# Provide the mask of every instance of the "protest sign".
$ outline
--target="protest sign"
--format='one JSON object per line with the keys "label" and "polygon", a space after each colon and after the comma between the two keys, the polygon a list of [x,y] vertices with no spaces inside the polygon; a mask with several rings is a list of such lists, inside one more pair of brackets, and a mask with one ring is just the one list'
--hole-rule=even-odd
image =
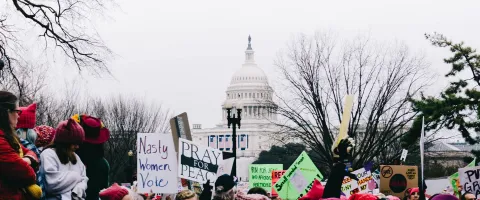
{"label": "protest sign", "polygon": [[399,197],[401,200],[405,195],[405,191],[410,188],[418,187],[418,170],[417,166],[392,165],[380,165],[380,192],[386,195],[391,195]]}
{"label": "protest sign", "polygon": [[404,149],[403,148],[400,160],[403,161],[405,161],[408,153],[408,150]]}
{"label": "protest sign", "polygon": [[460,182],[463,187],[463,191],[470,193],[475,195],[477,200],[480,196],[480,166],[476,166],[478,167],[472,167],[460,168],[459,171],[459,176]]}
{"label": "protest sign", "polygon": [[180,138],[179,141],[179,147],[180,149],[178,163],[178,177],[198,182],[203,184],[209,180],[213,184],[217,177],[218,166],[222,164],[222,153],[220,150],[207,147],[199,145],[187,140]]}
{"label": "protest sign", "polygon": [[[458,186],[460,185],[459,174],[458,172],[457,172],[453,174],[448,178],[450,182],[455,196],[460,197],[460,192]],[[476,162],[476,158],[474,158],[474,160],[465,167],[474,167]]]}
{"label": "protest sign", "polygon": [[249,183],[247,182],[238,182],[237,185],[237,191],[241,191],[246,194],[248,193],[249,189]]}
{"label": "protest sign", "polygon": [[372,173],[364,168],[362,168],[352,172],[352,174],[356,176],[359,180],[357,181],[346,176],[343,181],[341,189],[343,194],[347,197],[348,197],[353,194],[358,193],[365,193],[370,192],[374,190],[375,185],[372,186],[372,182],[371,184],[370,181],[374,181],[372,174]]}
{"label": "protest sign", "polygon": [[252,188],[256,187],[260,187],[266,190],[267,192],[272,190],[272,177],[271,175],[273,170],[282,170],[283,168],[283,164],[252,164],[250,165],[249,166],[249,187]]}
{"label": "protest sign", "polygon": [[274,188],[278,194],[282,199],[297,199],[305,195],[311,188],[315,179],[321,181],[323,178],[323,176],[318,170],[310,158],[304,150],[295,161],[280,179],[274,186]]}
{"label": "protest sign", "polygon": [[[284,174],[285,174],[286,170],[274,170],[271,175],[272,179],[272,185],[273,187]],[[278,194],[272,186],[271,192],[271,196],[273,197],[277,197],[278,195]]]}
{"label": "protest sign", "polygon": [[178,115],[170,120],[170,125],[176,152],[180,152],[178,151],[179,147],[178,145],[179,141],[179,137],[191,141],[192,139],[187,113],[181,113],[183,114]]}
{"label": "protest sign", "polygon": [[137,156],[138,160],[137,165],[138,189],[138,193],[147,193],[152,191],[155,193],[168,193],[177,190],[178,183],[176,173],[177,175],[177,164],[172,136],[168,134],[152,133],[139,133],[137,137]]}

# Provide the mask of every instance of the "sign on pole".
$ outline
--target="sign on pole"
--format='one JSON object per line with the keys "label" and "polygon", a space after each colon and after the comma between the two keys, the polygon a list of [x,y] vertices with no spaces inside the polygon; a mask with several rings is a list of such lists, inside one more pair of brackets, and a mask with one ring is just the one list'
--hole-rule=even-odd
{"label": "sign on pole", "polygon": [[408,150],[404,149],[403,148],[400,160],[404,162],[405,162],[408,152]]}
{"label": "sign on pole", "polygon": [[282,199],[297,199],[305,195],[310,190],[313,185],[315,179],[321,181],[323,178],[323,176],[318,170],[310,158],[304,150],[301,154],[290,167],[287,171],[274,186],[274,188],[278,194]]}
{"label": "sign on pole", "polygon": [[278,194],[273,187],[284,174],[285,174],[286,170],[276,170],[272,171],[272,176],[271,174],[272,179],[272,183],[271,196],[274,197],[278,197]]}
{"label": "sign on pole", "polygon": [[201,183],[206,183],[208,179],[213,184],[217,178],[217,172],[219,167],[222,163],[223,159],[222,155],[222,151],[212,148],[203,146],[196,144],[191,141],[180,138],[179,141],[179,147],[180,149],[178,163],[178,177],[194,181]]}
{"label": "sign on pole", "polygon": [[267,191],[271,191],[272,189],[272,171],[277,170],[282,170],[283,168],[283,164],[252,164],[250,165],[249,166],[249,187],[252,188],[256,187],[260,187],[266,190]]}
{"label": "sign on pole", "polygon": [[464,191],[475,195],[477,200],[480,196],[480,166],[476,166],[478,167],[472,167],[460,168],[459,170],[459,174],[460,182],[463,187]]}
{"label": "sign on pole", "polygon": [[178,145],[179,141],[179,137],[187,140],[192,140],[187,113],[185,112],[179,115],[178,115],[170,120],[170,125],[176,152],[178,152],[179,147]]}
{"label": "sign on pole", "polygon": [[138,189],[138,193],[148,193],[152,191],[155,193],[169,193],[177,190],[178,183],[177,180],[177,161],[172,138],[170,134],[150,133],[139,133],[137,136],[137,156],[138,160],[137,165]]}
{"label": "sign on pole", "polygon": [[345,105],[343,111],[342,117],[342,121],[340,125],[340,128],[339,133],[336,139],[332,148],[334,148],[338,145],[341,140],[347,138],[348,128],[349,122],[351,115],[351,111],[353,104],[353,96],[351,95],[347,95],[345,99]]}
{"label": "sign on pole", "polygon": [[418,187],[418,170],[417,166],[393,165],[380,165],[380,192],[386,195],[391,195],[399,197],[401,200],[405,195],[405,191],[408,189]]}
{"label": "sign on pole", "polygon": [[343,181],[341,189],[347,198],[348,197],[353,194],[358,193],[366,193],[374,190],[376,188],[369,187],[369,182],[374,180],[372,174],[369,170],[365,170],[365,168],[362,168],[352,172],[352,174],[356,176],[359,180],[357,181],[346,176]]}

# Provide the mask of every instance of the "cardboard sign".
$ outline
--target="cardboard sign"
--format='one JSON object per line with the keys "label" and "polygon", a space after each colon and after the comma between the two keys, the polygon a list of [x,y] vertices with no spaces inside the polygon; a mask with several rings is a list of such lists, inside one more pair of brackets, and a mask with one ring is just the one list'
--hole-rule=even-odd
{"label": "cardboard sign", "polygon": [[283,168],[283,164],[252,164],[250,165],[249,166],[249,187],[252,188],[256,187],[260,187],[266,190],[267,192],[272,190],[272,177],[271,175],[273,170],[282,170]]}
{"label": "cardboard sign", "polygon": [[[281,177],[285,174],[286,170],[274,170],[271,175],[272,179],[272,186],[274,185],[276,184]],[[278,197],[278,194],[273,187],[272,187],[271,194],[272,197]]]}
{"label": "cardboard sign", "polygon": [[167,193],[177,190],[178,182],[177,175],[177,160],[172,137],[168,134],[152,133],[139,133],[137,137],[137,156],[138,160],[137,164],[138,190],[139,193],[148,193],[152,191],[155,193]]}
{"label": "cardboard sign", "polygon": [[418,170],[417,166],[393,165],[380,165],[380,192],[386,195],[391,195],[399,197],[401,200],[405,195],[405,191],[408,189],[418,187]]}
{"label": "cardboard sign", "polygon": [[187,113],[183,113],[175,117],[170,120],[170,125],[176,152],[178,152],[179,147],[178,142],[179,144],[179,138],[185,139],[191,141],[192,139]]}
{"label": "cardboard sign", "polygon": [[321,181],[323,178],[323,176],[318,170],[310,158],[304,150],[295,161],[280,179],[274,186],[274,188],[278,194],[282,199],[298,199],[306,194],[311,188],[315,179]]}
{"label": "cardboard sign", "polygon": [[179,145],[180,149],[178,163],[178,177],[194,181],[201,183],[206,183],[209,179],[213,184],[217,177],[217,173],[219,165],[221,165],[223,160],[221,151],[217,149],[212,148],[199,145],[187,140],[180,138],[179,141]]}
{"label": "cardboard sign", "polygon": [[480,166],[476,166],[478,167],[472,167],[460,168],[459,171],[459,176],[460,182],[463,187],[463,191],[470,193],[475,195],[477,200],[480,196]]}

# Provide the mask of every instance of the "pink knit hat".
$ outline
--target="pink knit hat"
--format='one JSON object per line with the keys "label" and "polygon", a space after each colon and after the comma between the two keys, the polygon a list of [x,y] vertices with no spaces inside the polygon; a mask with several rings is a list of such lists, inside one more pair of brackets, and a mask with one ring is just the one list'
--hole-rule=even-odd
{"label": "pink knit hat", "polygon": [[85,134],[83,129],[75,120],[71,119],[68,120],[60,122],[56,130],[56,133],[54,141],[56,143],[77,144],[81,144],[85,138]]}
{"label": "pink knit hat", "polygon": [[116,183],[115,182],[112,186],[104,190],[99,193],[99,196],[101,200],[122,200],[127,194],[128,196],[128,191],[127,189],[120,186]]}
{"label": "pink knit hat", "polygon": [[34,103],[26,107],[21,107],[18,109],[22,111],[22,114],[21,112],[20,116],[17,123],[17,129],[23,128],[26,129],[32,129],[35,127],[36,123],[36,103]]}
{"label": "pink knit hat", "polygon": [[37,134],[37,138],[35,142],[35,145],[38,147],[43,147],[48,145],[52,143],[54,139],[55,135],[55,129],[49,126],[43,125],[42,125],[34,128],[34,129]]}

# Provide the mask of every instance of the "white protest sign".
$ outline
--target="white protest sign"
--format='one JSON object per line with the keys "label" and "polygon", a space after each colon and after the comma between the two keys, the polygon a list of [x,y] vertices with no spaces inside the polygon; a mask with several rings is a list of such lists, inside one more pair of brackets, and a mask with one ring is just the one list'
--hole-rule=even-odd
{"label": "white protest sign", "polygon": [[359,180],[357,181],[346,176],[343,181],[341,188],[342,192],[344,193],[346,197],[348,197],[353,194],[358,193],[367,193],[372,191],[376,188],[372,188],[371,183],[369,186],[369,181],[373,181],[373,177],[371,172],[366,170],[364,169],[366,168],[362,168],[352,172],[352,174],[356,176]]}
{"label": "white protest sign", "polygon": [[464,191],[475,195],[477,200],[480,196],[480,166],[476,166],[478,167],[472,167],[460,168],[459,170],[459,174],[460,182],[463,187]]}
{"label": "white protest sign", "polygon": [[179,147],[178,170],[178,177],[198,182],[203,184],[209,180],[212,184],[217,178],[217,173],[219,166],[223,163],[222,151],[213,148],[202,146],[187,140],[179,138]]}
{"label": "white protest sign", "polygon": [[403,161],[405,161],[408,153],[408,150],[404,149],[403,148],[400,160]]}
{"label": "white protest sign", "polygon": [[222,164],[218,167],[217,175],[220,176],[226,174],[230,175],[233,168],[234,160],[234,158],[229,158],[224,160],[223,160]]}
{"label": "white protest sign", "polygon": [[137,161],[138,193],[148,193],[152,191],[155,193],[167,193],[177,190],[178,183],[176,175],[177,173],[177,163],[174,143],[173,142],[172,135],[168,134],[154,133],[139,133],[137,136]]}

